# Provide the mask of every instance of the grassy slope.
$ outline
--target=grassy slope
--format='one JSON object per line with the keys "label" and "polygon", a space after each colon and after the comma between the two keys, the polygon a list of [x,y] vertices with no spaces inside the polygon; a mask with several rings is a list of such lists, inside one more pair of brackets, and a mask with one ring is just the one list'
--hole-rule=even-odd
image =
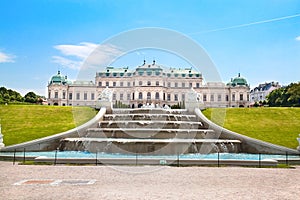
{"label": "grassy slope", "polygon": [[[297,138],[300,132],[300,108],[226,108],[226,116],[224,126],[226,128],[244,135],[265,141],[295,149],[298,145]],[[208,109],[203,112],[206,117],[210,118],[217,113],[218,109]]]}
{"label": "grassy slope", "polygon": [[[90,108],[84,107],[71,107],[43,106],[31,105],[33,106],[15,105],[10,105],[8,106],[0,105],[0,116],[2,127],[2,133],[4,136],[4,142],[6,146],[23,142],[51,135],[65,131],[73,128],[77,125],[82,124],[92,118],[96,114],[95,110]],[[73,117],[73,113],[75,113],[76,121]]]}

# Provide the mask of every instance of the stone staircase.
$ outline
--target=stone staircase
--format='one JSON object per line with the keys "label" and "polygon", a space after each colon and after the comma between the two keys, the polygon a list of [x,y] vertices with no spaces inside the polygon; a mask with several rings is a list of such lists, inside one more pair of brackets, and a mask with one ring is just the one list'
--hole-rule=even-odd
{"label": "stone staircase", "polygon": [[207,153],[226,152],[235,153],[239,152],[241,142],[238,140],[230,140],[225,138],[221,138],[214,130],[208,128],[208,126],[197,118],[195,114],[189,114],[186,110],[146,109],[114,109],[112,114],[105,114],[103,118],[99,123],[97,128],[91,128],[87,129],[86,133],[83,137],[73,138],[66,138],[61,141],[58,150],[67,151],[65,150],[113,153],[129,154],[133,154],[137,153],[142,154],[159,155],[168,154],[172,155],[176,154],[197,153]]}

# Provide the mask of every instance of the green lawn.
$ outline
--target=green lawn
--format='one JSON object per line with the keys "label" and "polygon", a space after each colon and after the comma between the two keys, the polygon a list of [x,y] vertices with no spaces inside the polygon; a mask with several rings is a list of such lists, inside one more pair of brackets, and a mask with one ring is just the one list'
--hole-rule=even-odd
{"label": "green lawn", "polygon": [[4,136],[4,142],[6,146],[20,143],[66,131],[86,122],[97,114],[94,109],[86,107],[68,107],[50,106],[28,105],[0,105],[0,117],[2,128],[2,133]]}
{"label": "green lawn", "polygon": [[208,109],[202,112],[204,115],[210,119],[211,119],[211,116],[217,116],[215,121],[222,122],[218,117],[222,116],[219,112],[227,111],[226,112],[224,123],[224,128],[234,131],[241,134],[261,140],[280,145],[295,149],[299,144],[297,138],[300,133],[300,108],[266,108],[238,108],[216,109]]}

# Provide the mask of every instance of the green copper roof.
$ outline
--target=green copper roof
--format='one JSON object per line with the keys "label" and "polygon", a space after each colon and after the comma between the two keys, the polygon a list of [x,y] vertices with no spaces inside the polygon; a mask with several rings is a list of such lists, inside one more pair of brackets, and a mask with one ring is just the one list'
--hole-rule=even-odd
{"label": "green copper roof", "polygon": [[228,83],[227,84],[227,85],[232,86],[248,86],[248,84],[245,78],[241,77],[240,74],[240,73],[237,75],[239,76],[233,79]]}
{"label": "green copper roof", "polygon": [[51,81],[50,79],[50,84],[68,84],[71,82],[67,80],[67,77],[60,74],[60,71],[58,71],[57,75],[52,76]]}

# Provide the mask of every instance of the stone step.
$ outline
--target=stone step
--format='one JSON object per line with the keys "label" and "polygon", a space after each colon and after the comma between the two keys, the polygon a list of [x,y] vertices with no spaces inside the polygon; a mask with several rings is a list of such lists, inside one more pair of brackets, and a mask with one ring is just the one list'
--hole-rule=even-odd
{"label": "stone step", "polygon": [[176,138],[168,139],[155,139],[123,138],[67,138],[62,140],[60,144],[59,150],[74,150],[78,151],[101,152],[111,153],[132,154],[139,153],[155,155],[161,155],[166,154],[173,155],[185,153],[189,153],[228,152],[234,153],[239,151],[241,141],[237,140],[206,139],[180,139]]}
{"label": "stone step", "polygon": [[196,115],[186,115],[168,114],[150,114],[144,113],[146,114],[108,114],[104,115],[104,121],[122,121],[143,120],[162,121],[196,121]]}
{"label": "stone step", "polygon": [[113,110],[113,114],[129,114],[142,113],[161,114],[188,114],[187,110],[185,109],[171,109],[153,108],[149,108],[131,109],[127,109],[129,108],[123,109],[118,109],[114,108]]}
{"label": "stone step", "polygon": [[198,139],[211,138],[218,138],[219,134],[215,133],[213,130],[203,129],[147,129],[123,128],[125,129],[119,128],[91,128],[87,130],[87,133],[85,137],[90,138],[145,138],[151,138],[162,139],[175,138],[190,139],[194,138]]}
{"label": "stone step", "polygon": [[151,139],[129,138],[67,138],[63,139],[66,141],[79,142],[77,141],[85,142],[89,142],[93,141],[98,142],[102,142],[109,143],[107,142],[124,143],[216,143],[214,144],[223,143],[225,144],[230,143],[241,143],[241,141],[239,140],[219,139],[183,139],[179,138],[163,139]]}
{"label": "stone step", "polygon": [[99,122],[98,127],[101,128],[156,128],[167,129],[165,128],[174,129],[204,129],[202,122],[186,121],[159,121],[139,120],[125,121],[121,120],[123,121],[103,121]]}

